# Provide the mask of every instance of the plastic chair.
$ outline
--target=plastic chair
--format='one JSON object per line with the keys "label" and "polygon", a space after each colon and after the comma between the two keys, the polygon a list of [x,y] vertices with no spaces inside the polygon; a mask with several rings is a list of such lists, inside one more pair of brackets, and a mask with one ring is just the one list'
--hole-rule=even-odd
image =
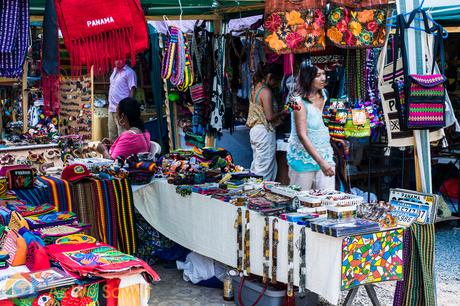
{"label": "plastic chair", "polygon": [[155,158],[155,161],[161,154],[162,149],[161,146],[159,144],[153,141],[150,141],[150,152],[154,154]]}

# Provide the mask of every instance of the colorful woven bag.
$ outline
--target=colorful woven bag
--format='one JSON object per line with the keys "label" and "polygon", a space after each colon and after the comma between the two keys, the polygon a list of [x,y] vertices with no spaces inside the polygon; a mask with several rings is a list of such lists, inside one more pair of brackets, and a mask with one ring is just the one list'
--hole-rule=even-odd
{"label": "colorful woven bag", "polygon": [[278,54],[303,53],[322,50],[325,50],[325,14],[326,0],[267,0],[265,6],[265,18],[264,22],[265,34],[265,41],[268,47],[274,52]]}
{"label": "colorful woven bag", "polygon": [[402,130],[433,129],[445,127],[445,90],[444,62],[443,33],[442,27],[436,25],[430,28],[426,13],[422,9],[421,14],[422,14],[426,33],[435,35],[433,58],[435,59],[439,51],[441,61],[440,65],[441,69],[441,73],[435,74],[434,69],[436,63],[434,59],[431,74],[423,75],[409,74],[407,53],[404,36],[404,31],[410,26],[416,15],[415,12],[411,14],[406,22],[404,15],[397,15],[397,27],[395,36],[396,48],[401,48],[402,54],[404,76],[403,80],[396,81],[396,61],[394,61],[393,70],[393,85],[396,95],[396,100],[400,113],[400,125]]}

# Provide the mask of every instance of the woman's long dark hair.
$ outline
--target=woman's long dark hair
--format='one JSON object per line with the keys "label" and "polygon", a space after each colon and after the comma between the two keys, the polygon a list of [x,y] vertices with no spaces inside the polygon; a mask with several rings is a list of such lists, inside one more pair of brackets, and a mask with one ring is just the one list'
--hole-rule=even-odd
{"label": "woman's long dark hair", "polygon": [[130,127],[134,127],[137,128],[143,132],[145,131],[144,123],[141,117],[141,111],[140,106],[137,100],[133,98],[128,97],[120,101],[118,107],[118,115],[124,114],[127,119],[130,126]]}
{"label": "woman's long dark hair", "polygon": [[296,80],[295,93],[299,96],[305,98],[310,94],[312,82],[315,79],[319,69],[307,61],[301,63],[298,74]]}
{"label": "woman's long dark hair", "polygon": [[253,85],[255,86],[256,84],[264,81],[268,74],[272,74],[272,78],[273,77],[278,80],[282,78],[282,70],[281,65],[273,63],[269,63],[269,64],[262,62],[261,61],[258,65],[256,70],[253,76]]}

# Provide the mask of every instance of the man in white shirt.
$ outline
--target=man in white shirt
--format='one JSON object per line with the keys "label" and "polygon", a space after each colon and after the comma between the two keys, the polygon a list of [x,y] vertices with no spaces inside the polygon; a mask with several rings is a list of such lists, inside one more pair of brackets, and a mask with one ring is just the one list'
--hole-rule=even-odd
{"label": "man in white shirt", "polygon": [[127,65],[125,60],[115,60],[115,66],[110,78],[109,99],[109,114],[108,119],[109,139],[114,140],[124,131],[118,123],[117,116],[117,107],[120,101],[125,98],[134,96],[134,92],[137,86],[137,76],[133,69]]}

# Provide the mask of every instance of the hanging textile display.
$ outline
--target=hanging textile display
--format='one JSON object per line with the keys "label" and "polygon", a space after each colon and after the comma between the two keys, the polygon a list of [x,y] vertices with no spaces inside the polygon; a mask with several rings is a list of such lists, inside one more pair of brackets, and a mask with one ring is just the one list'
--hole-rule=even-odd
{"label": "hanging textile display", "polygon": [[44,31],[43,32],[42,57],[42,77],[41,75],[43,92],[44,104],[43,108],[45,116],[51,116],[49,115],[59,114],[60,110],[60,95],[59,76],[60,72],[59,63],[59,43],[57,19],[54,0],[46,0],[43,24]]}
{"label": "hanging textile display", "polygon": [[318,1],[307,0],[293,1],[287,1],[267,0],[265,4],[265,19],[264,23],[265,33],[265,41],[270,49],[277,54],[298,53],[305,53],[325,49],[325,15],[326,1],[322,0]]}
{"label": "hanging textile display", "polygon": [[344,58],[343,51],[344,50],[329,46],[323,51],[320,51],[312,53],[310,59],[312,64],[323,70],[328,71],[332,71],[336,69],[343,66]]}
{"label": "hanging textile display", "polygon": [[[149,62],[150,70],[150,80],[152,85],[153,99],[155,105],[155,109],[157,114],[157,118],[163,118],[163,104],[164,104],[162,87],[161,72],[161,54],[159,42],[159,34],[153,26],[149,24],[148,27],[150,39]],[[157,127],[159,136],[158,141],[161,147],[164,147],[163,138],[167,133],[164,129],[162,120],[157,120]]]}
{"label": "hanging textile display", "polygon": [[190,87],[193,83],[194,76],[188,43],[185,35],[179,28],[171,26],[169,27],[164,56],[163,57],[161,74],[162,78],[170,81],[172,85],[182,91],[184,91]]}
{"label": "hanging textile display", "polygon": [[94,73],[99,76],[105,73],[113,66],[114,61],[130,57],[132,66],[135,64],[135,54],[148,48],[148,41],[147,26],[139,0],[114,0],[110,1],[102,0],[55,0],[58,22],[63,35],[66,47],[69,51],[73,75],[82,75],[82,65],[86,65],[88,70],[93,64],[95,68]]}
{"label": "hanging textile display", "polygon": [[21,76],[23,71],[23,64],[27,53],[29,34],[29,0],[0,0],[0,77],[16,78]]}
{"label": "hanging textile display", "polygon": [[223,117],[225,112],[224,93],[224,78],[225,80],[224,72],[225,54],[224,50],[225,42],[225,36],[221,36],[216,39],[216,42],[214,46],[214,50],[217,54],[216,65],[216,73],[213,79],[212,96],[212,111],[210,125],[213,128],[218,132],[221,132],[223,127]]}

